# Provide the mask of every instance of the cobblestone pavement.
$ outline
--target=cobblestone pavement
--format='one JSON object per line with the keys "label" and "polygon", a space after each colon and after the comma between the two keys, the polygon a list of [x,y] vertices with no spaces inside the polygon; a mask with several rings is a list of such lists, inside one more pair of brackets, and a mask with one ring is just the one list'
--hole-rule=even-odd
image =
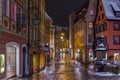
{"label": "cobblestone pavement", "polygon": [[[59,62],[55,62],[54,64],[51,64],[51,66],[47,66],[45,70],[39,73],[37,73],[30,77],[23,78],[11,79],[12,80],[120,80],[120,75],[109,76],[105,76],[97,75],[91,71],[88,71],[88,69],[86,69],[86,66],[83,66],[79,63],[75,61],[71,61],[70,65],[69,63],[66,64],[64,60],[60,60]],[[104,73],[100,73],[98,74],[102,74]]]}

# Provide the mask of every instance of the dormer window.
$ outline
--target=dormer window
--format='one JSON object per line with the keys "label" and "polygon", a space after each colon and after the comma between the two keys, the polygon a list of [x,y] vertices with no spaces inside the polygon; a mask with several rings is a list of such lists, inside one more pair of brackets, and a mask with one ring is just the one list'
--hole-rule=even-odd
{"label": "dormer window", "polygon": [[120,17],[120,8],[117,3],[113,3],[115,2],[111,3],[111,6],[116,17]]}
{"label": "dormer window", "polygon": [[120,12],[116,12],[116,16],[119,17],[120,17]]}

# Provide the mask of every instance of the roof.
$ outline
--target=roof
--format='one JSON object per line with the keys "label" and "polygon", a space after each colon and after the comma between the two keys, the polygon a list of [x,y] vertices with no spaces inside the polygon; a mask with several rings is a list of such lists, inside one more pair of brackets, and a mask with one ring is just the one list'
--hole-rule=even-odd
{"label": "roof", "polygon": [[87,12],[88,7],[89,5],[89,1],[85,1],[87,2],[79,9],[73,13],[74,17],[74,24],[81,19],[85,17],[85,15]]}
{"label": "roof", "polygon": [[47,13],[46,11],[45,13],[45,18],[48,19],[52,19]]}
{"label": "roof", "polygon": [[[106,17],[108,18],[106,19],[115,20],[120,20],[120,17],[115,16],[114,11],[120,11],[120,1],[118,0],[102,0],[103,5]],[[114,10],[113,11],[113,9],[114,9]]]}

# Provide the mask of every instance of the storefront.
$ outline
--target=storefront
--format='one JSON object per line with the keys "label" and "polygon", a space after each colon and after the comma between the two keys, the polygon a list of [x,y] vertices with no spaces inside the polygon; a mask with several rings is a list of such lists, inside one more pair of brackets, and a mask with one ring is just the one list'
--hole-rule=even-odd
{"label": "storefront", "polygon": [[41,71],[45,66],[45,55],[41,54],[40,53],[40,57],[39,61],[40,59],[40,64],[39,65]]}
{"label": "storefront", "polygon": [[7,76],[8,78],[12,76],[16,75],[16,48],[13,46],[8,46],[7,49],[7,56],[6,54],[7,60],[6,58],[7,62],[6,66],[7,65],[6,71],[7,73]]}
{"label": "storefront", "polygon": [[18,44],[14,42],[10,42],[6,44],[6,77],[8,78],[16,75],[19,76],[20,76],[20,69],[21,71],[20,66],[20,48],[19,44]]}
{"label": "storefront", "polygon": [[5,71],[5,54],[0,54],[0,74],[4,73]]}
{"label": "storefront", "polygon": [[39,65],[39,56],[37,52],[34,52],[33,57],[33,71],[34,73],[38,71]]}
{"label": "storefront", "polygon": [[114,53],[114,63],[118,63],[119,61],[119,53]]}

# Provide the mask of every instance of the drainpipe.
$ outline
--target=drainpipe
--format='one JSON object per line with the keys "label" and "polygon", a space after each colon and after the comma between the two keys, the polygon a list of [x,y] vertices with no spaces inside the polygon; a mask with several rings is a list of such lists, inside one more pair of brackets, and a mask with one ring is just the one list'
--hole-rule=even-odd
{"label": "drainpipe", "polygon": [[30,64],[30,53],[29,53],[30,41],[29,43],[30,36],[29,31],[30,33],[30,0],[28,0],[28,60],[29,64],[28,62],[29,68],[29,75],[31,75],[31,68],[32,66]]}

